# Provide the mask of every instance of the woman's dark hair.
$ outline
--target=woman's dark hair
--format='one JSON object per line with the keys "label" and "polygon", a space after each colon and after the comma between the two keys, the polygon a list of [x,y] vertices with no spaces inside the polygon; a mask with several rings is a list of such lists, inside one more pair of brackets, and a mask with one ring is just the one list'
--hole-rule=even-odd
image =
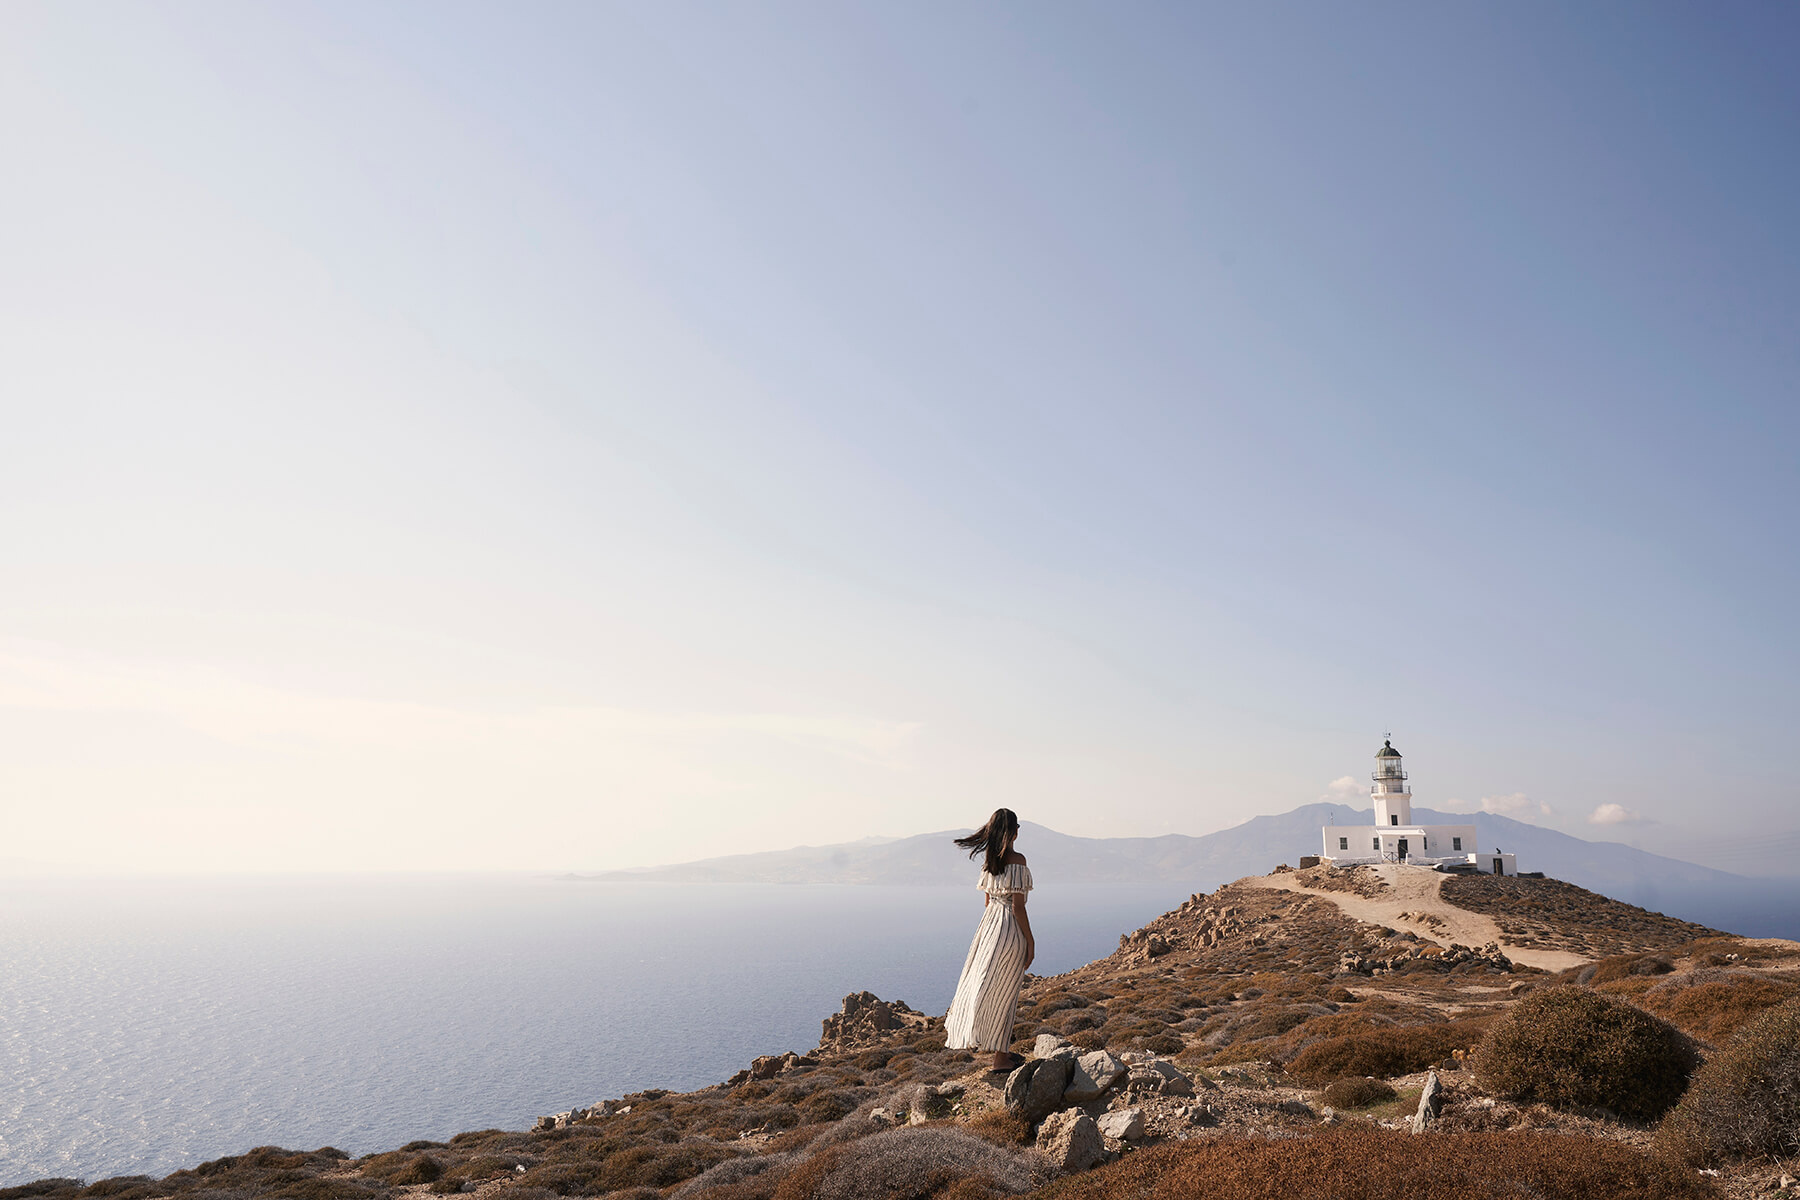
{"label": "woman's dark hair", "polygon": [[985,853],[984,869],[991,875],[999,875],[1005,868],[1004,859],[1011,841],[1018,833],[1019,821],[1015,813],[1006,807],[995,811],[984,826],[968,836],[955,839],[955,844],[968,849],[971,860]]}

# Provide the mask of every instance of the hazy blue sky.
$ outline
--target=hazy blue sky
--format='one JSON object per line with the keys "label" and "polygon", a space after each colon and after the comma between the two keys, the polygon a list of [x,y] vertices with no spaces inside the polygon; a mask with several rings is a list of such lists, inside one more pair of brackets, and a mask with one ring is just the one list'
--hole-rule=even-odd
{"label": "hazy blue sky", "polygon": [[1800,8],[1776,5],[450,4],[12,3],[0,16],[0,857],[158,869],[602,867],[974,824],[999,803],[1071,834],[1199,833],[1357,788],[1390,726],[1424,805],[1491,809],[1736,869],[1796,873],[1800,322]]}

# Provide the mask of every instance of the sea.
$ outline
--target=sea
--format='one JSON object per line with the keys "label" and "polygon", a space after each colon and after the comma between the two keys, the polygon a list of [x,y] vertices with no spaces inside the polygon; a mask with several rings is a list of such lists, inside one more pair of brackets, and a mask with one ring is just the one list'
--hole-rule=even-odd
{"label": "sea", "polygon": [[[89,880],[0,878],[0,1187],[48,1177],[155,1176],[262,1145],[365,1153],[480,1128],[524,1129],[537,1117],[652,1087],[688,1090],[723,1080],[762,1054],[809,1050],[847,994],[867,990],[935,1014],[946,1010],[981,911],[981,894],[970,888],[597,883],[531,876],[471,875]],[[1040,887],[1030,904],[1041,973],[1059,973],[1111,952],[1120,936],[1187,898],[1181,885]]]}

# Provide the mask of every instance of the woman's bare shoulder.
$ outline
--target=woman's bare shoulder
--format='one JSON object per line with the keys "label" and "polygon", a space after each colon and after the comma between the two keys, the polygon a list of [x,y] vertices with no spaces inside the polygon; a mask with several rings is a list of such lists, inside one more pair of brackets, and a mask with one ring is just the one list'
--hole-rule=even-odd
{"label": "woman's bare shoulder", "polygon": [[1027,858],[1023,855],[1015,850],[1008,853],[1005,860],[1006,864],[1027,865]]}

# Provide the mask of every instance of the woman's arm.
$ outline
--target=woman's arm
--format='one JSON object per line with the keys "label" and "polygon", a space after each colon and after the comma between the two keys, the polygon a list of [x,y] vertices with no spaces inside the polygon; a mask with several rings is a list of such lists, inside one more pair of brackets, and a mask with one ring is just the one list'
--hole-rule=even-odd
{"label": "woman's arm", "polygon": [[1014,917],[1026,939],[1026,954],[1023,969],[1029,969],[1035,957],[1035,941],[1026,912],[1027,893],[1017,892],[1011,896]]}

